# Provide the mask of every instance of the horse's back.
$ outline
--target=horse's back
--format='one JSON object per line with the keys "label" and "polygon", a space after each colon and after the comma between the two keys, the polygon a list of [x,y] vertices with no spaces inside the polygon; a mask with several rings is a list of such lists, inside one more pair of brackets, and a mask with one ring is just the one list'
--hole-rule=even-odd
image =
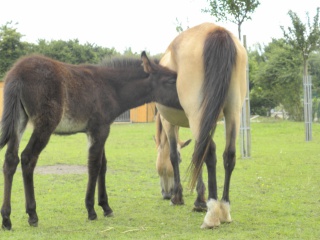
{"label": "horse's back", "polygon": [[[180,102],[188,119],[195,137],[197,138],[197,134],[202,117],[201,110],[203,98],[203,85],[205,77],[206,68],[210,67],[210,62],[204,62],[205,51],[211,51],[215,43],[210,43],[213,33],[218,32],[222,33],[221,35],[215,38],[223,37],[231,39],[236,49],[236,63],[233,67],[231,80],[230,83],[230,89],[237,91],[241,90],[240,98],[234,99],[241,105],[244,97],[245,89],[243,89],[243,81],[245,81],[245,66],[242,64],[246,64],[246,51],[239,41],[234,35],[224,28],[212,23],[203,23],[187,30],[178,35],[170,44],[160,62],[163,65],[177,72],[177,89]],[[226,103],[230,99],[235,92],[230,92],[226,98]],[[206,42],[209,42],[207,45],[207,49],[205,48]],[[221,42],[225,41],[223,38]],[[164,113],[160,111],[162,115]]]}
{"label": "horse's back", "polygon": [[[207,34],[217,26],[215,24],[205,23],[189,29],[179,34],[171,43],[168,47],[164,55],[161,59],[160,64],[169,68],[178,73],[177,88],[180,102],[187,106],[193,105],[196,110],[194,99],[189,96],[198,96],[201,89],[202,83],[204,77],[203,58],[202,60],[203,47]],[[158,109],[167,120],[173,124],[185,127],[189,127],[188,117],[185,114],[192,114],[188,112],[188,108],[182,106],[184,109],[185,113],[181,111],[157,104]]]}

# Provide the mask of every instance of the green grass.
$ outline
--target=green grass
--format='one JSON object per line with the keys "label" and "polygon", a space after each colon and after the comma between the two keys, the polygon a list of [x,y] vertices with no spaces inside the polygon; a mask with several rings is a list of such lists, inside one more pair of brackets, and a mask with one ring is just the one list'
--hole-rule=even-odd
{"label": "green grass", "polygon": [[[234,221],[230,224],[223,224],[219,228],[208,230],[200,229],[205,213],[195,213],[191,211],[196,193],[190,193],[187,187],[188,178],[186,171],[192,154],[193,144],[182,150],[181,176],[184,189],[185,205],[173,207],[161,198],[159,182],[155,167],[156,151],[152,136],[154,135],[154,123],[144,124],[121,124],[113,125],[106,146],[106,151],[108,162],[107,187],[111,206],[116,217],[104,219],[102,210],[97,206],[98,220],[88,221],[84,201],[87,178],[87,174],[49,175],[35,174],[35,189],[39,224],[37,228],[29,227],[24,207],[24,194],[20,167],[15,175],[12,194],[12,231],[0,231],[0,239],[155,239],[320,239],[320,124],[313,124],[313,141],[304,142],[304,124],[284,121],[259,122],[251,124],[252,144],[252,158],[243,160],[238,154],[236,167],[231,180],[231,215]],[[38,166],[43,165],[68,164],[86,165],[87,151],[86,137],[83,133],[67,137],[52,136],[48,145],[39,158]],[[218,160],[217,172],[219,196],[222,195],[224,172],[221,158],[224,147],[224,137],[223,125],[219,125],[215,135]],[[189,129],[181,129],[180,134],[183,140],[191,137]],[[3,200],[3,175],[1,171],[0,176],[0,199]],[[22,140],[21,151],[25,145],[31,131],[28,129]],[[3,164],[4,149],[0,153],[0,164]]]}

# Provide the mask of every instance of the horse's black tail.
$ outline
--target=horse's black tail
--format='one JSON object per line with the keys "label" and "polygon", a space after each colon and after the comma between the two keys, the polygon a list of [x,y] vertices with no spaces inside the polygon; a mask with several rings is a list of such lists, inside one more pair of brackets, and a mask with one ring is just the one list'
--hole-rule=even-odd
{"label": "horse's black tail", "polygon": [[201,170],[204,162],[208,153],[209,141],[213,136],[220,113],[222,110],[228,91],[231,79],[232,71],[236,62],[237,52],[235,43],[230,33],[223,28],[220,27],[212,32],[208,33],[204,46],[203,53],[204,73],[204,80],[202,88],[203,98],[201,109],[201,122],[199,126],[199,135],[196,143],[191,165],[190,166],[190,170],[192,174],[190,185],[193,190]]}
{"label": "horse's black tail", "polygon": [[21,89],[21,85],[19,81],[12,79],[6,82],[4,88],[4,97],[3,112],[1,122],[0,148],[1,149],[8,143],[10,139],[14,137],[18,139],[20,118],[20,115],[22,108],[20,97]]}

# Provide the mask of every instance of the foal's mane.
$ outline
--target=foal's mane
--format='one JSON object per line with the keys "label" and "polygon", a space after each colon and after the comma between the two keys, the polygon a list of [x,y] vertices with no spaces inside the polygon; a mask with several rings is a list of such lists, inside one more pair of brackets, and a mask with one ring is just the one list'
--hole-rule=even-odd
{"label": "foal's mane", "polygon": [[[118,81],[120,78],[122,82],[123,80],[138,79],[147,78],[150,74],[144,71],[143,63],[140,57],[130,57],[122,56],[120,57],[116,57],[106,58],[101,61],[100,66],[103,68],[107,68],[107,71],[112,75],[114,80]],[[110,71],[111,69],[115,71]]]}
{"label": "foal's mane", "polygon": [[[139,70],[143,71],[143,67],[141,58],[139,57],[113,57],[109,58],[106,58],[101,61],[100,65],[108,68],[117,69],[126,69]],[[159,64],[159,60],[157,59],[150,60],[157,64]]]}
{"label": "foal's mane", "polygon": [[117,69],[140,69],[140,67],[143,72],[142,60],[140,58],[128,57],[115,57],[111,58],[107,58],[101,61],[100,65],[108,68]]}

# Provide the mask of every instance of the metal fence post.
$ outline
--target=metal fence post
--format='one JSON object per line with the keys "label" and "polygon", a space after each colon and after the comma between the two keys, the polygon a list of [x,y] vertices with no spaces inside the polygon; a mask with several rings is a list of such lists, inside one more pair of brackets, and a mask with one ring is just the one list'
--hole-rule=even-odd
{"label": "metal fence post", "polygon": [[[244,103],[242,108],[240,126],[240,146],[241,154],[242,158],[250,158],[251,156],[251,139],[250,118],[250,108],[249,87],[249,66],[248,61],[247,59],[246,75],[247,87],[247,91]],[[243,42],[245,49],[246,47],[246,37],[244,34],[243,38]]]}
{"label": "metal fence post", "polygon": [[304,96],[304,111],[305,131],[305,140],[307,141],[311,141],[312,139],[312,80],[311,76],[305,76],[304,74],[303,78]]}

